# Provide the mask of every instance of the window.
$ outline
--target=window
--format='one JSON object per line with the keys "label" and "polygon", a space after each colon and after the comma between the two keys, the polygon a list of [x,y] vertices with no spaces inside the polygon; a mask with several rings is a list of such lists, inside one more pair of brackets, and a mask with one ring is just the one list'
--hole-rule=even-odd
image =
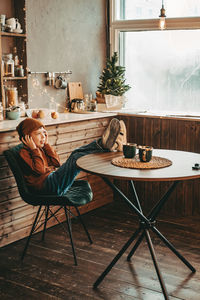
{"label": "window", "polygon": [[133,87],[126,94],[128,100],[127,107],[131,107],[135,110],[150,111],[174,112],[200,114],[200,0],[169,0],[164,1],[167,18],[167,29],[162,31],[158,29],[158,17],[162,3],[162,1],[154,0],[112,0],[111,29],[111,51],[119,51],[120,64],[126,66],[126,82]]}
{"label": "window", "polygon": [[[116,20],[126,20],[143,19],[158,18],[162,4],[162,0],[115,0],[115,12]],[[200,7],[199,0],[164,0],[164,6],[166,10],[168,18],[191,17],[196,17],[200,16]]]}

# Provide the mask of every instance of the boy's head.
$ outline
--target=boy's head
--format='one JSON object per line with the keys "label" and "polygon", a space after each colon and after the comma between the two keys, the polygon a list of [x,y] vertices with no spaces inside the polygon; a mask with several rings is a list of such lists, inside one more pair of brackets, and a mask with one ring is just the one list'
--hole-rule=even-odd
{"label": "boy's head", "polygon": [[32,132],[36,130],[37,130],[42,127],[45,128],[45,126],[38,120],[31,118],[26,118],[26,119],[19,123],[19,124],[16,128],[17,131],[19,135],[19,138],[20,140],[27,135],[31,135]]}

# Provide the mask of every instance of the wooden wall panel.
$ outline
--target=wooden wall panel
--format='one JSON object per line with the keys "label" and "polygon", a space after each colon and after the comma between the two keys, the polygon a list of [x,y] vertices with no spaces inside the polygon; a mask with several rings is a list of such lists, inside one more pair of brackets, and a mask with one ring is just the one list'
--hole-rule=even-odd
{"label": "wooden wall panel", "polygon": [[[27,204],[22,200],[18,192],[15,180],[11,172],[3,155],[3,151],[20,143],[16,131],[0,132],[0,247],[22,238],[28,235],[36,212],[37,208]],[[50,144],[54,146],[60,156],[62,164],[66,160],[72,151],[76,148],[89,143],[95,139],[100,137],[110,121],[110,118],[101,118],[92,120],[47,126]],[[113,199],[113,195],[111,190],[99,177],[82,172],[77,176],[87,180],[90,182],[94,196],[93,201],[79,209],[81,213],[85,213],[90,210],[95,209],[112,201]],[[64,213],[60,212],[58,217],[60,221],[64,221],[65,217]],[[48,226],[52,226],[56,224],[55,220],[52,220]]]}
{"label": "wooden wall panel", "polygon": [[163,119],[160,123],[160,148],[165,149],[169,149],[170,147],[170,139],[171,133],[169,129],[170,127],[170,120],[167,120]]}

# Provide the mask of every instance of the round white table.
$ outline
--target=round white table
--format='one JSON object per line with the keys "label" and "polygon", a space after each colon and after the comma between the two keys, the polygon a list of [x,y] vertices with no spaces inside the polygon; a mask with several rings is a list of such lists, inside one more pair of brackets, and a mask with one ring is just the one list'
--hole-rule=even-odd
{"label": "round white table", "polygon": [[[150,230],[154,232],[177,257],[193,272],[197,271],[162,234],[156,227],[156,219],[164,205],[180,180],[190,180],[200,178],[200,170],[195,170],[192,168],[195,164],[200,163],[200,154],[182,151],[169,150],[153,149],[153,156],[156,156],[168,159],[172,161],[172,165],[163,168],[151,169],[134,169],[119,167],[111,163],[112,159],[122,155],[122,153],[116,152],[97,153],[84,156],[78,159],[77,164],[82,170],[100,176],[114,191],[118,193],[121,197],[131,208],[138,215],[139,224],[138,228],[124,245],[104,271],[94,283],[94,289],[98,286],[105,277],[131,244],[135,241],[135,243],[127,257],[128,262],[129,261],[145,237],[157,274],[165,300],[170,298],[169,297],[158,263],[156,255],[150,235]],[[134,185],[134,181],[172,181],[173,183],[162,197],[152,209],[150,213],[146,216],[143,213],[140,201]],[[122,191],[112,182],[112,179],[128,180],[134,197],[134,203],[126,197]]]}

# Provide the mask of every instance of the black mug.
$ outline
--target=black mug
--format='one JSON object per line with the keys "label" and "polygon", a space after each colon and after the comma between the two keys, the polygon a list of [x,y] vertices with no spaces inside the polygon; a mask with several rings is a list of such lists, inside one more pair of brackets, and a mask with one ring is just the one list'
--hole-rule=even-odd
{"label": "black mug", "polygon": [[147,146],[141,146],[137,147],[139,148],[139,157],[141,162],[148,162],[150,161],[152,157],[152,153],[153,147]]}
{"label": "black mug", "polygon": [[133,143],[126,143],[128,144],[124,144],[123,147],[123,153],[125,158],[133,158],[135,157],[137,144]]}

